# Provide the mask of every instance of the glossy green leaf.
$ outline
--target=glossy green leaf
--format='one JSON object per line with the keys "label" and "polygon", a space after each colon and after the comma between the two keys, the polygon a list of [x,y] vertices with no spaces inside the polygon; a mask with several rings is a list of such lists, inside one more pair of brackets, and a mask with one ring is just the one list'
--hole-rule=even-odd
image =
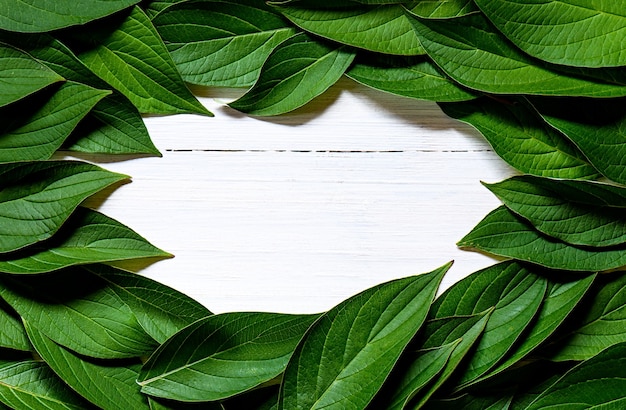
{"label": "glossy green leaf", "polygon": [[452,78],[464,86],[481,91],[497,94],[560,95],[565,96],[615,97],[626,95],[626,87],[619,84],[584,78],[579,75],[567,74],[539,61],[534,60],[512,46],[486,19],[483,14],[473,14],[451,19],[423,19],[413,15],[412,22],[422,45],[430,57]]}
{"label": "glossy green leaf", "polygon": [[139,363],[123,361],[95,361],[77,355],[57,344],[27,322],[25,324],[29,337],[37,352],[56,374],[76,392],[95,405],[108,410],[149,409],[146,396],[142,395],[138,386],[135,381],[140,367]]}
{"label": "glossy green leaf", "polygon": [[387,56],[357,56],[356,62],[346,75],[356,81],[367,86],[394,94],[414,98],[435,101],[464,101],[476,98],[476,94],[460,86],[445,75],[429,60],[423,57],[413,58],[394,58]]}
{"label": "glossy green leaf", "polygon": [[298,7],[297,2],[293,6],[281,7],[277,9],[297,26],[313,34],[347,45],[381,53],[399,55],[422,55],[424,51],[400,5],[361,6],[344,8],[328,9],[319,9]]}
{"label": "glossy green leaf", "polygon": [[419,0],[408,4],[407,8],[415,15],[425,18],[445,18],[460,17],[479,10],[473,0]]}
{"label": "glossy green leaf", "polygon": [[585,155],[592,164],[606,177],[622,184],[626,183],[626,110],[626,101],[622,99],[599,100],[595,99],[562,99],[538,98],[531,98],[531,102],[546,122],[566,135]]}
{"label": "glossy green leaf", "polygon": [[123,271],[106,265],[86,266],[85,269],[96,274],[106,281],[108,285],[130,309],[146,332],[155,340],[161,343],[189,324],[212,314],[209,310],[193,299],[169,287],[141,275]]}
{"label": "glossy green leaf", "polygon": [[568,372],[527,407],[528,410],[552,408],[582,409],[617,409],[626,407],[626,397],[623,393],[626,389],[626,342],[606,349],[590,359],[580,364]]}
{"label": "glossy green leaf", "polygon": [[421,327],[442,278],[450,266],[448,264],[430,273],[401,279],[385,283],[369,289],[344,301],[323,315],[309,330],[296,349],[286,369],[280,394],[279,409],[318,409],[330,407],[345,409],[362,409],[367,405],[382,386],[405,347]]}
{"label": "glossy green leaf", "polygon": [[50,239],[15,252],[2,255],[0,259],[0,272],[16,274],[32,274],[49,272],[76,265],[117,261],[142,258],[163,258],[171,255],[155,247],[128,227],[98,212],[80,207],[67,221],[65,225]]}
{"label": "glossy green leaf", "polygon": [[0,107],[3,107],[35,93],[40,90],[54,83],[65,80],[62,77],[25,53],[8,45],[0,43],[0,81],[2,84],[2,93],[0,93]]}
{"label": "glossy green leaf", "polygon": [[151,0],[143,6],[143,8],[147,15],[153,18],[162,11],[166,8],[171,6],[176,3],[188,0]]}
{"label": "glossy green leaf", "polygon": [[5,108],[0,111],[0,119],[2,123],[0,130],[0,163],[41,160],[49,159],[68,137],[82,119],[110,92],[93,88],[79,83],[66,82],[57,89],[52,91],[50,98],[42,98],[38,95],[24,100]]}
{"label": "glossy green leaf", "polygon": [[597,247],[620,245],[626,242],[626,189],[602,183],[589,181],[560,180],[541,178],[530,176],[516,176],[501,182],[486,185],[509,209],[526,219],[540,232],[570,244]]}
{"label": "glossy green leaf", "polygon": [[80,354],[96,358],[109,359],[137,357],[151,353],[157,344],[141,327],[132,311],[104,280],[79,268],[46,275],[33,275],[16,277],[12,275],[0,277],[0,296],[16,310],[22,318],[57,343]]}
{"label": "glossy green leaf", "polygon": [[0,10],[4,10],[0,16],[0,29],[10,31],[29,33],[50,31],[76,25],[80,25],[112,14],[138,3],[140,0],[76,0],[69,2],[63,2],[43,0],[0,0]]}
{"label": "glossy green leaf", "polygon": [[0,367],[0,402],[14,409],[69,410],[73,409],[77,410],[86,408],[88,404],[73,392],[69,387],[65,385],[45,363],[39,361],[29,360],[16,363],[10,366]]}
{"label": "glossy green leaf", "polygon": [[72,161],[50,161],[0,165],[0,253],[11,252],[52,237],[83,200],[108,186],[128,178],[128,176],[110,172],[91,164]]}
{"label": "glossy green leaf", "polygon": [[626,7],[621,2],[608,0],[591,2],[583,0],[553,1],[549,2],[532,0],[475,0],[477,5],[501,32],[521,49],[534,57],[557,64],[586,67],[626,66],[626,49],[623,42],[626,37]]}
{"label": "glossy green leaf", "polygon": [[615,269],[626,265],[626,247],[595,248],[577,247],[546,236],[538,232],[527,222],[514,214],[502,205],[487,215],[477,226],[458,243],[459,247],[482,251],[496,255],[530,262],[546,267],[555,269],[577,271],[603,271]]}
{"label": "glossy green leaf", "polygon": [[354,59],[355,54],[342,46],[328,45],[317,41],[302,32],[277,45],[264,64],[257,82],[244,96],[229,104],[233,108],[252,115],[279,115],[293,110],[302,106],[325,91],[341,77]]}
{"label": "glossy green leaf", "polygon": [[3,329],[0,333],[0,348],[10,349],[24,351],[31,351],[31,346],[27,336],[22,322],[17,314],[10,306],[6,305],[4,301],[0,300],[0,329]]}
{"label": "glossy green leaf", "polygon": [[295,34],[296,30],[282,18],[265,5],[263,0],[255,1],[186,1],[175,5],[160,13],[153,19],[153,23],[166,44],[171,55],[184,80],[190,83],[207,86],[244,87],[253,85],[258,77],[262,66],[272,50],[281,42]]}
{"label": "glossy green leaf", "polygon": [[[143,11],[136,7],[114,30],[110,28],[113,22],[109,22],[102,28],[105,32],[101,34],[90,32],[75,35],[84,42],[97,42],[98,45],[77,55],[84,64],[96,74],[127,97],[138,109],[141,113],[156,114],[196,113],[211,115],[208,111],[200,104],[186,87],[157,31]],[[96,37],[83,39],[82,36]]]}
{"label": "glossy green leaf", "polygon": [[536,116],[533,110],[525,104],[507,101],[501,102],[485,97],[469,102],[447,103],[439,103],[440,107],[447,115],[471,125],[480,131],[499,156],[513,167],[523,172],[537,175],[564,178],[593,178],[600,175],[588,162],[581,152],[565,137],[548,126]]}
{"label": "glossy green leaf", "polygon": [[227,313],[208,317],[195,322],[172,337],[159,347],[144,366],[138,379],[142,392],[154,396],[183,401],[213,401],[227,398],[251,389],[276,377],[283,372],[296,346],[313,321],[317,319],[318,315],[295,315],[264,313]]}

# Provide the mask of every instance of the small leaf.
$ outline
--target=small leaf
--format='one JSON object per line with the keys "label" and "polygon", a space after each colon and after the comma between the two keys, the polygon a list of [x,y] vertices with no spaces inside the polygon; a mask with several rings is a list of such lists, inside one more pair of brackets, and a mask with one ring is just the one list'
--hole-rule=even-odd
{"label": "small leaf", "polygon": [[0,259],[0,272],[16,274],[32,274],[49,272],[76,265],[117,261],[142,258],[163,258],[171,255],[155,247],[129,228],[110,218],[95,211],[83,208],[79,208],[66,223],[51,239],[18,251],[2,255]]}
{"label": "small leaf", "polygon": [[431,302],[442,278],[450,264],[430,273],[392,281],[376,286],[346,300],[323,315],[309,330],[296,349],[286,369],[280,394],[279,409],[319,409],[331,406],[344,409],[362,409],[367,405],[382,386],[405,347],[422,325]]}
{"label": "small leaf", "polygon": [[589,272],[612,270],[626,265],[626,247],[594,248],[576,247],[546,236],[538,232],[528,223],[515,215],[503,206],[491,212],[467,235],[458,243],[459,247],[479,250],[500,256],[526,261],[553,269]]}
{"label": "small leaf", "polygon": [[22,351],[31,351],[31,346],[22,323],[19,317],[16,313],[10,306],[6,305],[4,301],[0,300],[0,329],[3,329],[0,333],[0,348],[10,349]]}
{"label": "small leaf", "polygon": [[407,7],[412,13],[423,18],[450,18],[463,16],[475,12],[479,10],[473,0],[420,0]]}
{"label": "small leaf", "polygon": [[439,103],[440,107],[447,115],[471,125],[480,131],[500,157],[512,166],[523,172],[537,175],[564,178],[593,178],[598,176],[597,171],[588,162],[581,152],[565,137],[548,126],[536,116],[533,110],[523,103],[500,102],[484,97],[470,102],[448,103]]}
{"label": "small leaf", "polygon": [[257,82],[244,96],[229,104],[233,108],[252,115],[266,116],[286,113],[302,106],[322,93],[337,81],[347,69],[354,59],[355,54],[347,50],[342,46],[327,45],[314,40],[303,32],[284,41],[274,49],[264,64]]}
{"label": "small leaf", "polygon": [[277,7],[277,9],[297,26],[313,34],[347,45],[381,53],[399,55],[422,55],[424,51],[400,5],[354,6],[343,8],[329,8],[321,9],[300,7],[296,5],[289,7]]}
{"label": "small leaf", "polygon": [[41,162],[0,165],[0,253],[11,252],[52,237],[83,200],[108,186],[128,178],[128,176],[110,172],[91,164],[72,161]]}
{"label": "small leaf", "polygon": [[251,389],[276,377],[283,372],[296,346],[313,321],[317,319],[318,315],[296,315],[261,313],[228,313],[206,317],[196,322],[179,332],[159,347],[144,366],[138,378],[142,393],[154,396],[181,401],[213,401],[227,398]]}
{"label": "small leaf", "polygon": [[184,80],[190,83],[206,86],[242,87],[254,85],[262,66],[272,50],[281,42],[295,34],[296,30],[260,0],[254,1],[186,1],[169,7],[154,18],[153,23],[164,41]]}
{"label": "small leaf", "polygon": [[476,0],[477,5],[501,32],[521,49],[534,57],[557,64],[586,67],[626,66],[626,51],[623,46],[623,41],[626,36],[626,8],[618,2],[588,2],[579,0],[550,2],[540,2],[529,0]]}
{"label": "small leaf", "polygon": [[394,94],[414,98],[435,101],[464,101],[476,98],[476,94],[460,86],[445,75],[429,60],[423,57],[413,58],[394,58],[387,56],[357,56],[356,64],[345,74],[356,81],[367,86]]}

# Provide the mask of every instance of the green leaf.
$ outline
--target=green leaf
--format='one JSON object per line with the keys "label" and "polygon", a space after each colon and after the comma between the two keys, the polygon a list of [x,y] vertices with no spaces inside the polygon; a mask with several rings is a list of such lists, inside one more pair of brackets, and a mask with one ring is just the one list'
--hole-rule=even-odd
{"label": "green leaf", "polygon": [[139,363],[124,361],[97,361],[78,356],[65,348],[57,344],[27,322],[24,322],[28,335],[37,352],[56,374],[76,392],[97,406],[109,410],[149,409],[146,396],[142,395],[135,381],[140,367]]}
{"label": "green leaf", "polygon": [[85,266],[88,271],[95,273],[107,282],[109,286],[131,310],[144,330],[157,342],[162,343],[189,324],[212,314],[209,310],[193,299],[167,286],[143,276],[121,270],[105,265]]}
{"label": "green leaf", "polygon": [[598,182],[548,179],[530,176],[516,176],[498,183],[484,185],[492,192],[512,211],[526,219],[540,232],[570,244],[594,247],[602,247],[618,245],[626,243],[626,216],[624,212],[626,205],[626,189]]}
{"label": "green leaf", "polygon": [[[0,108],[8,105],[35,93],[40,90],[54,83],[65,80],[62,77],[25,53],[8,45],[0,43],[0,81],[3,85],[0,95]],[[3,19],[0,15],[0,21]],[[6,6],[5,9],[11,7]]]}
{"label": "green leaf", "polygon": [[465,394],[461,396],[453,398],[446,398],[430,400],[422,409],[427,410],[443,409],[466,410],[509,410],[513,395],[498,391],[498,392],[490,395],[470,394]]}
{"label": "green leaf", "polygon": [[272,50],[281,42],[295,34],[296,30],[292,27],[280,16],[267,7],[262,0],[245,2],[237,1],[186,1],[169,7],[154,18],[153,23],[164,41],[172,57],[184,80],[190,83],[206,86],[245,87],[253,85],[259,75],[262,66]]}
{"label": "green leaf", "polygon": [[31,346],[22,323],[19,317],[16,313],[10,306],[6,305],[4,301],[0,300],[0,329],[3,329],[0,333],[0,348],[10,349],[22,351],[32,351]]}
{"label": "green leaf", "polygon": [[168,7],[172,6],[174,4],[184,1],[189,1],[187,0],[150,0],[147,4],[143,6],[145,13],[152,18],[153,18],[159,13]]}
{"label": "green leaf", "polygon": [[359,6],[333,9],[317,9],[300,7],[296,5],[288,7],[277,7],[277,9],[297,26],[313,34],[347,45],[385,54],[406,55],[422,55],[424,51],[400,5]]}
{"label": "green leaf", "polygon": [[28,410],[33,409],[66,410],[73,409],[77,410],[86,408],[88,404],[84,401],[62,382],[46,364],[39,361],[29,360],[16,363],[12,365],[0,367],[0,401],[11,408]]}
{"label": "green leaf", "polygon": [[528,410],[552,408],[583,409],[607,409],[612,408],[616,409],[626,407],[626,397],[623,393],[626,389],[626,344],[622,343],[606,349],[587,361],[583,362],[568,372],[527,407]]}
{"label": "green leaf", "polygon": [[156,348],[156,342],[143,330],[132,311],[104,280],[79,268],[46,275],[34,275],[16,277],[12,275],[0,277],[0,296],[16,310],[21,317],[57,343],[80,354],[96,358],[111,359],[137,357],[149,354]]}
{"label": "green leaf", "polygon": [[611,1],[590,2],[583,0],[574,0],[550,2],[531,0],[476,0],[476,3],[497,28],[518,47],[534,57],[557,64],[586,67],[599,67],[626,66],[626,50],[623,44],[626,33],[626,7],[619,2]]}
{"label": "green leaf", "polygon": [[531,102],[546,122],[566,135],[585,155],[592,164],[606,177],[622,184],[626,183],[626,126],[626,101],[622,99],[599,100],[595,99],[560,99],[538,98],[531,98]]}
{"label": "green leaf", "polygon": [[476,98],[476,94],[460,86],[445,75],[429,60],[423,57],[413,58],[395,58],[387,56],[362,56],[358,55],[354,66],[345,74],[356,81],[367,86],[394,94],[414,98],[435,101],[464,101]]}
{"label": "green leaf", "polygon": [[598,176],[597,172],[588,162],[581,152],[565,137],[548,126],[536,116],[533,110],[524,103],[504,101],[500,102],[486,97],[469,102],[447,103],[439,103],[440,107],[447,115],[471,125],[480,131],[499,156],[509,164],[522,172],[543,176],[563,178],[594,178]]}
{"label": "green leaf", "polygon": [[33,99],[29,98],[5,108],[0,111],[0,119],[3,125],[0,129],[0,163],[41,160],[49,159],[68,137],[82,119],[110,92],[92,88],[82,84],[71,82],[65,82],[48,99],[37,96]]}
{"label": "green leaf", "polygon": [[124,9],[139,2],[139,0],[76,0],[69,2],[63,2],[43,0],[0,0],[0,10],[4,10],[0,17],[0,29],[10,31],[29,33],[51,31],[71,26],[80,25],[109,15]]}
{"label": "green leaf", "polygon": [[457,244],[460,247],[483,251],[499,256],[526,261],[546,267],[554,269],[577,271],[605,271],[615,269],[626,265],[626,247],[596,248],[576,247],[546,236],[535,230],[530,224],[514,214],[502,205],[487,215],[478,225]]}
{"label": "green leaf", "polygon": [[405,347],[420,328],[427,314],[429,306],[443,276],[450,266],[448,264],[430,273],[401,279],[385,283],[369,289],[344,301],[323,315],[309,330],[296,349],[286,369],[280,394],[279,409],[319,409],[331,406],[343,409],[362,409],[367,405],[382,386]]}
{"label": "green leaf", "polygon": [[286,40],[277,46],[270,55],[264,64],[257,82],[244,96],[229,104],[233,108],[252,115],[266,116],[286,113],[302,106],[322,93],[337,81],[347,69],[354,59],[355,54],[344,47],[324,44],[314,40],[302,32]]}
{"label": "green leaf", "polygon": [[76,265],[117,261],[142,258],[163,258],[171,255],[153,246],[131,229],[108,217],[95,211],[83,208],[79,208],[68,220],[64,226],[50,239],[19,251],[2,255],[0,259],[0,272],[16,274],[32,274],[49,272]]}
{"label": "green leaf", "polygon": [[473,0],[419,0],[407,6],[411,13],[423,18],[445,18],[460,17],[479,10]]}
{"label": "green leaf", "polygon": [[264,313],[228,313],[206,317],[196,322],[179,332],[159,347],[144,366],[138,378],[142,393],[154,396],[181,401],[214,401],[230,397],[256,387],[280,375],[284,370],[296,346],[313,321],[317,319],[318,315],[295,315]]}
{"label": "green leaf", "polygon": [[52,237],[83,200],[108,186],[128,178],[128,176],[110,172],[91,164],[72,161],[49,161],[42,162],[11,164],[0,164],[0,253],[11,252]]}
{"label": "green leaf", "polygon": [[[96,42],[97,46],[78,54],[79,59],[96,74],[124,95],[144,114],[162,114],[195,113],[211,115],[195,98],[186,87],[158,33],[146,15],[136,6],[129,15],[119,24],[108,21],[101,29],[102,33],[93,30],[74,35],[84,42]],[[113,30],[110,25],[117,26]]]}
{"label": "green leaf", "polygon": [[497,94],[516,94],[605,97],[626,96],[626,89],[623,85],[590,79],[556,70],[552,66],[534,60],[515,48],[493,28],[483,15],[475,13],[452,19],[423,19],[413,15],[412,22],[422,45],[430,57],[454,80],[467,87],[481,91]]}

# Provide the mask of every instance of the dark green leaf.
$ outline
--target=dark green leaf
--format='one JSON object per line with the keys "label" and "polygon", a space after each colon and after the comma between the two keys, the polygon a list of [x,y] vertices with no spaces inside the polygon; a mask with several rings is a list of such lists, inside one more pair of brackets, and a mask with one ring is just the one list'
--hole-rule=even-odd
{"label": "dark green leaf", "polygon": [[10,349],[24,351],[31,351],[31,346],[21,320],[14,310],[10,306],[6,305],[4,301],[0,300],[0,348]]}
{"label": "dark green leaf", "polygon": [[325,91],[340,78],[354,59],[355,54],[344,47],[324,44],[314,40],[302,32],[277,45],[264,64],[257,82],[244,96],[229,104],[233,108],[252,115],[279,115],[293,110],[302,106]]}
{"label": "dark green leaf", "polygon": [[440,282],[450,263],[430,273],[389,282],[376,286],[346,300],[323,315],[309,330],[297,348],[286,369],[280,394],[279,409],[320,409],[329,406],[345,409],[362,409],[367,405],[382,386],[405,347],[422,325]]}
{"label": "dark green leaf", "polygon": [[462,16],[479,10],[473,0],[418,0],[413,3],[409,3],[408,8],[415,15],[425,18],[449,18]]}
{"label": "dark green leaf", "polygon": [[506,394],[503,392],[495,392],[494,394],[486,396],[486,395],[465,394],[460,397],[429,400],[422,409],[425,410],[441,410],[445,409],[464,410],[508,410],[513,397],[511,393]]}

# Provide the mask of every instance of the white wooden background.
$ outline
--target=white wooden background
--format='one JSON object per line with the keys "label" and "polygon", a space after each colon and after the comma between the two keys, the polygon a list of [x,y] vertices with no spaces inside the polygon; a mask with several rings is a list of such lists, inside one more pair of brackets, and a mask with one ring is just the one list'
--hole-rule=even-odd
{"label": "white wooden background", "polygon": [[88,204],[132,227],[157,246],[176,255],[173,259],[161,261],[140,269],[140,273],[167,284],[191,296],[215,312],[244,311],[316,312],[326,310],[353,294],[387,280],[429,271],[451,260],[456,262],[443,282],[443,289],[471,272],[495,263],[488,256],[456,249],[455,243],[500,202],[481,185],[479,181],[496,182],[515,172],[500,160],[475,130],[444,115],[435,104],[383,94],[344,79],[311,104],[291,114],[273,118],[250,118],[224,106],[243,93],[239,90],[204,90],[200,101],[216,114],[214,118],[189,115],[146,118],[148,129],[163,158],[110,159],[96,156],[95,161],[108,169],[133,176],[132,182],[92,199]]}

